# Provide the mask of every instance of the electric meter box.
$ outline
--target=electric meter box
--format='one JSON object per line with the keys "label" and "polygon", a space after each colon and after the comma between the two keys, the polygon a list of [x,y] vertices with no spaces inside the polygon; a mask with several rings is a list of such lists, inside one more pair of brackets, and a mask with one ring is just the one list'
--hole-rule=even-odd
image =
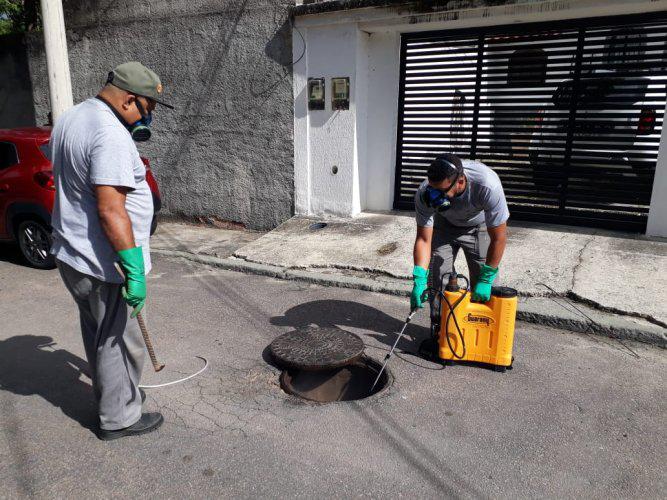
{"label": "electric meter box", "polygon": [[340,77],[336,78],[332,78],[332,110],[349,110],[350,92],[350,88],[349,77]]}
{"label": "electric meter box", "polygon": [[309,78],[307,83],[308,91],[308,110],[325,110],[325,78]]}

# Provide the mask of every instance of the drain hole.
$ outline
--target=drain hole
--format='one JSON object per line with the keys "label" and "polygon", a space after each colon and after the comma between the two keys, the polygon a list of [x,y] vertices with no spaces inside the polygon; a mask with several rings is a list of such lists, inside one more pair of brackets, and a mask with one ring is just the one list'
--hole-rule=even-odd
{"label": "drain hole", "polygon": [[338,368],[318,371],[296,370],[288,370],[283,372],[280,378],[281,386],[285,392],[306,400],[324,403],[328,402],[357,400],[366,398],[383,390],[389,382],[389,376],[386,369],[371,394],[370,390],[381,367],[379,363],[369,358],[362,358],[355,363]]}
{"label": "drain hole", "polygon": [[327,225],[327,223],[322,222],[318,222],[310,225],[309,228],[311,230],[319,230],[325,228]]}

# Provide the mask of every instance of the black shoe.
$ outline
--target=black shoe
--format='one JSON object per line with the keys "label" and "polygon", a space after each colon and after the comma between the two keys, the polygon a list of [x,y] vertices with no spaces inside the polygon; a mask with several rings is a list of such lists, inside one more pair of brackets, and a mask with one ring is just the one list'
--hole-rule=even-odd
{"label": "black shoe", "polygon": [[140,388],[139,387],[139,391],[141,398],[142,405],[145,402],[146,398],[146,394],[144,390]]}
{"label": "black shoe", "polygon": [[98,438],[107,441],[117,439],[123,437],[145,434],[155,430],[161,426],[164,420],[162,414],[156,412],[154,413],[144,413],[136,423],[126,428],[115,430],[108,430],[100,429],[98,432]]}

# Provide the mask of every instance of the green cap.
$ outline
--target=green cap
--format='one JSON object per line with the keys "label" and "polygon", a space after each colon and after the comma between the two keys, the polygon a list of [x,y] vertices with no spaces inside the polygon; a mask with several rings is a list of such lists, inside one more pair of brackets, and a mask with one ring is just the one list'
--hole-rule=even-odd
{"label": "green cap", "polygon": [[107,82],[130,93],[150,98],[160,104],[172,109],[175,107],[162,101],[163,86],[158,75],[154,72],[139,62],[135,61],[131,61],[118,65],[115,69],[109,73]]}

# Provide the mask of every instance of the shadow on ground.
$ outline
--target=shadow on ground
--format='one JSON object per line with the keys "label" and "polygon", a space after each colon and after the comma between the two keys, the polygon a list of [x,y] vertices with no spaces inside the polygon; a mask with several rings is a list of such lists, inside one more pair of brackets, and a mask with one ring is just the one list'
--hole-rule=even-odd
{"label": "shadow on ground", "polygon": [[20,251],[17,245],[10,243],[0,243],[0,261],[8,262],[9,263],[18,265],[25,266],[25,264],[21,256]]}
{"label": "shadow on ground", "polygon": [[[290,326],[296,329],[305,327],[309,325],[316,325],[320,327],[329,327],[336,326],[342,328],[358,328],[374,332],[370,336],[389,346],[393,345],[396,339],[396,335],[403,326],[405,320],[393,317],[373,307],[360,303],[342,300],[317,300],[298,305],[286,311],[283,316],[277,316],[270,319],[271,324],[279,326]],[[399,344],[398,349],[408,351],[416,351],[421,341],[429,337],[429,329],[412,323],[408,327],[403,338]],[[409,342],[406,336],[413,339]],[[429,314],[423,310],[422,314]]]}
{"label": "shadow on ground", "polygon": [[88,366],[86,361],[65,350],[54,348],[53,338],[46,336],[20,335],[0,341],[0,390],[6,391],[25,396],[38,395],[62,411],[67,416],[77,422],[83,427],[92,431],[96,428],[97,414],[91,385],[79,379],[83,373],[88,378]]}

